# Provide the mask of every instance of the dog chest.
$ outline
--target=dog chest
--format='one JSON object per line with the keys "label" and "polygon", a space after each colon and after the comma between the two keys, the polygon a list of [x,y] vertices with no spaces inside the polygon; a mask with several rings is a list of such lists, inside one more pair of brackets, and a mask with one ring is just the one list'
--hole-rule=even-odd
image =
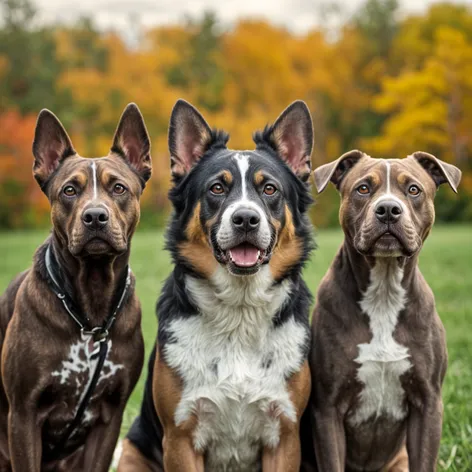
{"label": "dog chest", "polygon": [[[62,390],[67,390],[69,401],[71,402],[73,417],[74,417],[82,401],[85,396],[91,382],[98,363],[98,347],[92,343],[88,337],[83,337],[70,346],[67,356],[60,364],[57,370],[52,372],[52,376],[59,384]],[[82,426],[84,427],[92,424],[99,413],[96,408],[91,408],[91,406],[99,395],[100,391],[111,382],[118,372],[125,368],[123,365],[115,362],[112,355],[112,340],[108,341],[108,350],[107,355],[100,373],[100,376],[88,406],[84,413],[82,420]]]}
{"label": "dog chest", "polygon": [[286,378],[298,370],[303,362],[303,349],[307,339],[306,329],[291,319],[278,328],[271,328],[258,339],[256,335],[251,343],[244,343],[238,330],[227,336],[219,336],[209,331],[203,316],[196,316],[191,319],[174,320],[170,326],[173,342],[165,345],[165,357],[168,364],[179,372],[184,386],[180,402],[175,413],[175,421],[178,426],[193,414],[197,414],[198,422],[194,435],[194,445],[197,450],[206,452],[207,470],[258,470],[261,447],[265,445],[274,447],[278,444],[280,416],[284,415],[292,420],[296,421],[296,413],[286,386]]}
{"label": "dog chest", "polygon": [[357,370],[357,379],[362,385],[357,407],[348,420],[351,424],[358,425],[370,420],[383,416],[395,421],[401,421],[406,417],[407,409],[405,402],[405,394],[401,382],[401,378],[412,366],[409,351],[406,347],[396,342],[393,335],[398,322],[400,312],[404,309],[406,301],[406,293],[401,284],[403,273],[402,269],[398,267],[396,261],[388,261],[377,260],[376,264],[371,271],[369,285],[360,303],[362,311],[367,315],[372,338],[370,342],[358,345],[358,357],[354,360],[359,366]]}

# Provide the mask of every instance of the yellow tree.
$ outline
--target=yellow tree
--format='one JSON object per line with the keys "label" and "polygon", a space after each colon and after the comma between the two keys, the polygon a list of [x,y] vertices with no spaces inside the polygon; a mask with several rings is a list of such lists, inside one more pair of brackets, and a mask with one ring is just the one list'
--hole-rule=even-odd
{"label": "yellow tree", "polygon": [[470,133],[472,126],[472,42],[468,41],[464,33],[447,27],[441,27],[436,32],[433,52],[418,71],[407,71],[394,78],[385,78],[383,92],[374,100],[374,106],[377,111],[389,115],[384,127],[382,135],[376,138],[364,140],[363,145],[371,152],[391,156],[402,156],[415,150],[422,149],[437,153],[442,158],[463,167],[469,162],[472,151],[472,143]]}

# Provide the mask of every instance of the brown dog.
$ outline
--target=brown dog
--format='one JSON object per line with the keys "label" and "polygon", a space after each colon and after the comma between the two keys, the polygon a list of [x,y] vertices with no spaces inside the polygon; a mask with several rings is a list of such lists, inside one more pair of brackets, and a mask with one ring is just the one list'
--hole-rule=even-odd
{"label": "brown dog", "polygon": [[99,159],[86,159],[78,155],[60,122],[51,112],[44,110],[39,114],[33,147],[35,178],[51,202],[53,229],[51,235],[35,254],[33,267],[16,277],[0,300],[0,342],[2,346],[1,372],[4,390],[0,389],[0,470],[17,472],[62,471],[107,471],[119,433],[124,407],[141,371],[144,349],[140,327],[141,309],[134,292],[134,278],[128,268],[131,238],[139,220],[139,200],[151,171],[150,144],[144,122],[136,105],[131,104],[126,109],[118,126],[109,156]]}
{"label": "brown dog", "polygon": [[[396,471],[430,472],[435,470],[441,434],[442,420],[441,388],[447,365],[447,358],[444,328],[436,312],[433,295],[418,267],[418,254],[434,222],[434,197],[439,184],[448,183],[455,192],[461,177],[460,170],[426,153],[418,152],[405,159],[374,159],[358,151],[351,151],[332,163],[322,166],[315,171],[315,180],[318,191],[322,192],[331,180],[341,192],[340,221],[345,234],[345,240],[319,288],[312,326],[313,340],[310,361],[313,379],[313,393],[309,408],[319,472],[362,471],[381,471],[387,466]],[[404,443],[408,454],[408,461],[405,455]]]}

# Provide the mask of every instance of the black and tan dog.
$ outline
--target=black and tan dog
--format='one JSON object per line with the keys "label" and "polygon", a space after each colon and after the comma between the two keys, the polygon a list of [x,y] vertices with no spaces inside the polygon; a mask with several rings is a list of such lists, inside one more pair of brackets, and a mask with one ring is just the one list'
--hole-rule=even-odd
{"label": "black and tan dog", "polygon": [[461,177],[459,169],[421,151],[403,159],[374,159],[358,151],[352,151],[314,171],[317,190],[322,192],[331,180],[341,192],[340,220],[345,236],[344,243],[319,287],[312,325],[313,339],[310,361],[313,379],[312,399],[308,410],[311,416],[319,472],[367,471],[430,472],[435,471],[442,426],[442,410],[441,389],[447,365],[447,356],[444,328],[436,312],[434,298],[418,267],[418,255],[434,221],[434,197],[439,184],[448,183],[455,192]]}
{"label": "black and tan dog", "polygon": [[4,390],[0,389],[0,470],[18,472],[58,471],[108,471],[119,432],[124,406],[141,372],[144,350],[140,326],[141,310],[134,291],[134,278],[128,268],[131,239],[140,216],[139,199],[151,172],[150,143],[142,117],[137,107],[133,103],[126,108],[118,126],[109,156],[98,159],[86,159],[78,155],[60,122],[51,112],[44,110],[39,114],[33,147],[35,177],[51,204],[53,229],[51,235],[35,254],[33,267],[16,277],[0,300],[0,341],[2,345],[1,373]]}
{"label": "black and tan dog", "polygon": [[173,111],[170,124],[169,140],[174,184],[170,196],[175,210],[167,233],[167,243],[176,266],[165,284],[158,304],[159,326],[157,351],[152,355],[141,413],[129,433],[118,468],[119,472],[150,471],[183,472],[188,471],[298,471],[300,464],[299,421],[310,393],[310,378],[307,357],[309,342],[308,322],[310,295],[301,277],[301,268],[311,249],[311,227],[307,215],[311,199],[308,183],[313,135],[310,114],[304,102],[296,102],[284,111],[274,125],[255,135],[256,148],[253,152],[228,150],[226,133],[211,130],[201,115],[189,103],[178,101]]}

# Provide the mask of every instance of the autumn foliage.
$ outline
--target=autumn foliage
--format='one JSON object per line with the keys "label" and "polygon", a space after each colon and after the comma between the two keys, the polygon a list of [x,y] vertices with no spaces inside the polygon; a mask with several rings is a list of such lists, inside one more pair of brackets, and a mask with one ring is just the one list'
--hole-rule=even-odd
{"label": "autumn foliage", "polygon": [[[392,0],[370,0],[334,34],[322,28],[300,35],[262,21],[242,20],[224,30],[212,14],[180,24],[141,31],[136,42],[118,34],[98,31],[90,20],[82,20],[73,26],[38,27],[34,19],[34,8],[24,0],[8,0],[0,37],[0,227],[34,226],[48,221],[48,204],[31,176],[31,145],[36,115],[42,107],[51,108],[65,124],[79,153],[86,156],[101,156],[107,153],[118,118],[127,102],[135,101],[143,113],[151,135],[154,173],[143,203],[143,223],[160,224],[168,208],[169,162],[166,139],[169,113],[177,98],[183,97],[197,106],[213,126],[224,128],[231,133],[230,147],[252,148],[251,133],[273,120],[294,99],[304,99],[312,111],[315,128],[314,166],[320,165],[353,148],[359,148],[376,157],[403,157],[417,150],[425,150],[461,167],[465,175],[460,196],[454,198],[447,189],[439,194],[439,217],[445,220],[464,220],[472,217],[472,93],[472,8],[455,4],[437,4],[421,15],[398,19],[396,2]],[[312,211],[317,225],[335,224],[338,201],[332,189]]]}

